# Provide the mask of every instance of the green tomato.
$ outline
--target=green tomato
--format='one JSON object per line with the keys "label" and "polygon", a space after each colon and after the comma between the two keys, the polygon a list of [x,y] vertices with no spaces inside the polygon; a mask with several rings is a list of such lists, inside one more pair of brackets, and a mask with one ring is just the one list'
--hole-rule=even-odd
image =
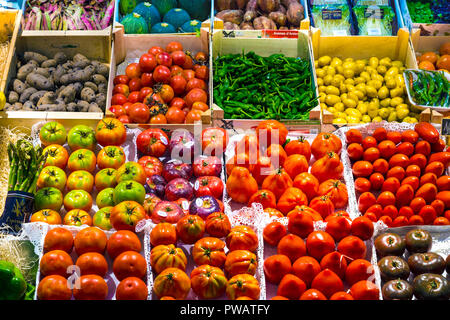
{"label": "green tomato", "polygon": [[116,180],[117,170],[112,168],[107,168],[100,170],[95,176],[95,186],[98,191],[100,191],[106,188],[113,188],[117,185]]}
{"label": "green tomato", "polygon": [[67,179],[66,174],[61,168],[54,166],[48,166],[43,168],[38,178],[37,182],[37,186],[39,189],[47,187],[54,187],[60,190],[60,191],[64,191]]}
{"label": "green tomato", "polygon": [[114,198],[114,188],[108,188],[101,190],[97,195],[96,199],[96,203],[99,209],[110,206],[114,206],[115,205]]}
{"label": "green tomato", "polygon": [[63,196],[60,190],[54,187],[47,187],[45,188],[39,189],[35,195],[34,203],[36,211],[39,211],[45,209],[50,209],[59,212],[62,206],[63,202]]}
{"label": "green tomato", "polygon": [[127,181],[122,181],[115,187],[114,192],[114,203],[117,204],[124,201],[135,201],[142,205],[144,203],[146,191],[143,185],[133,180]]}
{"label": "green tomato", "polygon": [[53,144],[63,145],[66,141],[67,135],[67,133],[63,125],[55,121],[53,121],[45,124],[41,129],[39,134],[41,142],[44,146],[47,146]]}
{"label": "green tomato", "polygon": [[85,149],[94,150],[96,145],[95,130],[85,125],[77,125],[70,129],[67,138],[68,144],[72,151],[80,149]]}
{"label": "green tomato", "polygon": [[84,190],[73,190],[69,192],[64,196],[64,201],[63,201],[65,209],[68,211],[75,209],[80,209],[85,211],[88,212],[91,210],[93,200],[90,194]]}
{"label": "green tomato", "polygon": [[112,206],[106,206],[108,207],[104,207],[95,213],[93,217],[93,225],[99,228],[104,230],[108,230],[112,229],[112,227],[110,219],[110,215],[113,208]]}

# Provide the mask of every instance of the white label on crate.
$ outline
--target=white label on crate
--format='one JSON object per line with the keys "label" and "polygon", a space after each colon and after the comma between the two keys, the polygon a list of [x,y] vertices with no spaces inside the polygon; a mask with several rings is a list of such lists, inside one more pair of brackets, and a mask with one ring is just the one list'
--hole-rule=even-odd
{"label": "white label on crate", "polygon": [[368,28],[368,35],[370,36],[381,35],[381,29],[377,28]]}
{"label": "white label on crate", "polygon": [[333,30],[333,35],[336,36],[347,36],[347,31],[345,30]]}

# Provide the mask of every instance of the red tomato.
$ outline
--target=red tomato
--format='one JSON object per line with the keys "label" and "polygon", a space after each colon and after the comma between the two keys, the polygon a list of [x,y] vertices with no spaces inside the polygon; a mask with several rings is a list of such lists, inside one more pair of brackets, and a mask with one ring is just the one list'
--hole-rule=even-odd
{"label": "red tomato", "polygon": [[153,77],[154,81],[168,84],[170,82],[171,74],[170,70],[167,66],[161,65],[160,65],[156,67],[153,73]]}
{"label": "red tomato", "polygon": [[173,51],[171,54],[172,60],[175,65],[182,66],[186,63],[186,55],[183,51],[179,50],[177,51]]}
{"label": "red tomato", "polygon": [[[187,80],[186,89],[187,92],[191,91],[193,89],[198,88],[206,91],[207,89],[207,87],[206,82],[200,79],[196,78],[192,78],[192,79]],[[183,76],[185,79],[187,78]]]}
{"label": "red tomato", "polygon": [[139,63],[130,63],[126,68],[125,72],[129,79],[137,78],[140,78],[142,73],[140,67]]}
{"label": "red tomato", "polygon": [[176,65],[173,65],[170,67],[171,73],[172,78],[173,76],[178,75],[183,76],[183,70],[180,66]]}
{"label": "red tomato", "polygon": [[121,93],[127,97],[129,97],[128,96],[130,92],[129,86],[126,84],[118,84],[114,86],[113,91],[113,95]]}
{"label": "red tomato", "polygon": [[125,75],[119,75],[114,78],[113,83],[114,85],[123,84],[127,85],[129,81],[129,77]]}
{"label": "red tomato", "polygon": [[142,72],[147,72],[149,73],[153,71],[157,65],[157,63],[156,59],[154,55],[150,53],[144,53],[140,58],[139,62],[140,68]]}
{"label": "red tomato", "polygon": [[159,53],[164,52],[164,49],[162,47],[156,46],[151,47],[148,51],[148,53],[149,53],[155,56]]}
{"label": "red tomato", "polygon": [[208,98],[207,94],[204,90],[197,88],[195,88],[188,92],[188,93],[185,98],[185,100],[187,104],[188,107],[192,107],[193,103],[196,102],[201,101],[199,102],[207,103],[207,98]]}
{"label": "red tomato", "polygon": [[202,149],[205,155],[209,155],[222,154],[225,150],[228,143],[228,136],[226,130],[221,128],[207,128],[202,131]]}
{"label": "red tomato", "polygon": [[147,123],[149,119],[150,115],[150,111],[148,107],[145,104],[141,103],[136,103],[131,106],[128,114],[130,118],[131,121],[135,123]]}
{"label": "red tomato", "polygon": [[129,83],[129,87],[131,92],[140,91],[142,87],[142,86],[140,78],[132,78]]}
{"label": "red tomato", "polygon": [[215,198],[221,199],[223,195],[224,185],[222,181],[219,177],[213,176],[204,176],[197,178],[194,184],[194,188],[196,197],[204,196],[209,194]]}
{"label": "red tomato", "polygon": [[149,129],[145,130],[139,134],[136,140],[136,144],[139,151],[146,155],[158,157],[162,156],[166,150],[169,143],[169,139],[167,135],[160,129]]}
{"label": "red tomato", "polygon": [[111,104],[114,105],[122,105],[126,103],[128,101],[127,96],[126,96],[122,93],[116,93],[118,94],[114,94],[111,99]]}
{"label": "red tomato", "polygon": [[141,83],[143,87],[152,87],[154,85],[153,74],[151,73],[143,73],[141,76]]}
{"label": "red tomato", "polygon": [[138,91],[133,91],[133,93],[132,91],[128,97],[128,102],[133,103],[133,104],[139,102],[140,102],[139,97],[140,92]]}
{"label": "red tomato", "polygon": [[122,115],[126,115],[126,111],[124,107],[120,105],[112,105],[108,110],[114,114],[116,118],[120,117]]}
{"label": "red tomato", "polygon": [[185,119],[185,113],[180,109],[176,107],[170,107],[166,113],[166,115],[167,123],[172,124],[180,124],[184,123]]}
{"label": "red tomato", "polygon": [[175,75],[177,76],[173,76],[170,81],[170,85],[173,89],[174,93],[177,95],[182,95],[185,91],[187,83],[186,79],[183,77],[179,75]]}
{"label": "red tomato", "polygon": [[149,87],[144,87],[140,89],[139,96],[139,102],[143,102],[146,97],[153,92],[153,89]]}
{"label": "red tomato", "polygon": [[181,110],[187,107],[185,100],[179,97],[174,97],[170,103],[170,107],[175,107]]}
{"label": "red tomato", "polygon": [[169,53],[171,53],[177,51],[183,51],[183,47],[181,43],[176,41],[171,41],[173,42],[168,43],[166,47],[166,51]]}
{"label": "red tomato", "polygon": [[170,67],[172,64],[172,58],[170,54],[166,52],[163,52],[156,55],[156,60],[158,64],[163,66]]}

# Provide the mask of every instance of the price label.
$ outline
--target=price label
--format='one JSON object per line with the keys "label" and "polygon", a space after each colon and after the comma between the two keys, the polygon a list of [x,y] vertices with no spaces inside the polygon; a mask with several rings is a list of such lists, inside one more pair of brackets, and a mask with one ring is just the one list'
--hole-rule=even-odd
{"label": "price label", "polygon": [[263,37],[268,38],[283,38],[298,39],[298,30],[263,30]]}
{"label": "price label", "polygon": [[381,29],[377,28],[368,28],[367,31],[368,31],[368,35],[371,36],[381,35]]}
{"label": "price label", "polygon": [[333,30],[333,35],[336,36],[346,36],[348,35],[346,30]]}

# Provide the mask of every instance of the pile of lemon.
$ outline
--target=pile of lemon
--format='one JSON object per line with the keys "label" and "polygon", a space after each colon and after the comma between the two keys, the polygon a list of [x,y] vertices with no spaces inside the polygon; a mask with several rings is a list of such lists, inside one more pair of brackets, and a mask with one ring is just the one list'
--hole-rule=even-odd
{"label": "pile of lemon", "polygon": [[356,60],[349,58],[343,60],[337,57],[321,56],[315,63],[320,103],[322,110],[326,110],[334,115],[333,123],[338,124],[379,122],[385,120],[391,122],[396,121],[414,123],[418,122],[420,110],[414,109],[407,103],[406,89],[403,74],[405,67],[403,62],[391,59],[387,57],[380,59],[373,57],[369,59]]}

